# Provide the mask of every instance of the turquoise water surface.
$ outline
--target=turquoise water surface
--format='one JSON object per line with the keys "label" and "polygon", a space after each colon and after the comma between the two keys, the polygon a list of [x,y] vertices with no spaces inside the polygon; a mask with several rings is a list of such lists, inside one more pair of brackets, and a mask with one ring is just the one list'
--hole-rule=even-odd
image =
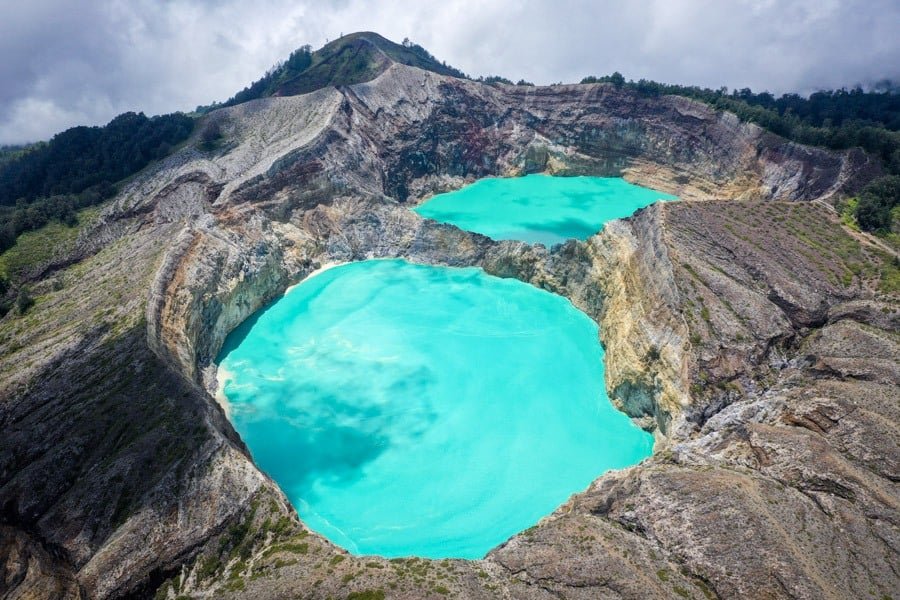
{"label": "turquoise water surface", "polygon": [[455,225],[462,229],[477,232],[497,240],[522,240],[530,243],[557,244],[573,238],[582,240],[598,232],[606,221],[629,216],[639,209],[660,200],[674,200],[674,196],[628,183],[620,178],[580,177],[556,177],[534,174],[515,178],[492,178],[482,179],[457,191],[435,196],[414,209],[420,216]]}
{"label": "turquoise water surface", "polygon": [[220,374],[232,421],[260,467],[277,481],[310,527],[353,553],[398,556],[478,558],[510,536],[536,523],[606,470],[631,465],[651,454],[652,438],[611,405],[604,392],[602,353],[596,324],[563,298],[515,280],[490,277],[479,269],[420,266],[397,260],[371,260],[333,268],[308,279],[230,334],[221,356]]}

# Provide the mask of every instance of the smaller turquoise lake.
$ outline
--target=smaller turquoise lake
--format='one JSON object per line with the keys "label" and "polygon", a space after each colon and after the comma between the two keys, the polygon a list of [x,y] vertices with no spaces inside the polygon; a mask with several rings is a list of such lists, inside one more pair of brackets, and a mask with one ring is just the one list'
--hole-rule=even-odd
{"label": "smaller turquoise lake", "polygon": [[629,183],[620,178],[582,177],[555,177],[537,174],[522,177],[482,179],[457,191],[437,195],[412,209],[422,216],[485,235],[496,240],[518,240],[550,246],[573,238],[583,240],[598,232],[606,221],[630,216],[637,210],[660,200],[675,200],[674,196]]}
{"label": "smaller turquoise lake", "polygon": [[511,536],[530,527],[607,470],[631,466],[651,454],[653,439],[609,403],[604,386],[603,356],[596,323],[563,298],[516,280],[495,278],[478,269],[415,265],[401,260],[371,260],[334,267],[308,279],[241,325],[227,338],[219,360],[219,378],[232,421],[260,468],[275,479],[309,527],[352,553],[433,558],[479,558]]}

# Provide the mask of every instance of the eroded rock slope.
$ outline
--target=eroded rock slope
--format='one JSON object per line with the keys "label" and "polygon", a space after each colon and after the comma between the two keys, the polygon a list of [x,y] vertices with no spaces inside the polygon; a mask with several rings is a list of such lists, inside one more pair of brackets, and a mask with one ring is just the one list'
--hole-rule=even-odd
{"label": "eroded rock slope", "polygon": [[[890,280],[897,259],[847,233],[823,201],[854,192],[879,170],[865,154],[802,147],[681,97],[643,98],[608,85],[526,87],[486,86],[395,64],[372,82],[299,96],[262,99],[212,113],[186,148],[139,176],[108,208],[74,253],[33,281],[38,302],[30,314],[0,320],[0,593],[10,597],[341,597],[369,591],[370,597],[567,598],[723,597],[880,598],[898,590],[898,339],[900,302]],[[601,324],[610,397],[658,438],[656,453],[637,467],[605,475],[545,520],[475,562],[353,558],[304,528],[275,484],[259,471],[213,396],[216,354],[230,329],[322,264],[393,256],[430,264],[473,265],[563,294]],[[589,239],[552,248],[493,240],[420,219],[408,206],[434,192],[452,189],[475,177],[529,173],[616,175],[678,195],[687,201],[650,207]]]}

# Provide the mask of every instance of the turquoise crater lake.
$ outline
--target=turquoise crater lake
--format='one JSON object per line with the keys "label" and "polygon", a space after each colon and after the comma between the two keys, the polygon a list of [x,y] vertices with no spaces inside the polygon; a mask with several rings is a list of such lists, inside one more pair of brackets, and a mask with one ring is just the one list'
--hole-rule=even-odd
{"label": "turquoise crater lake", "polygon": [[353,553],[434,558],[479,558],[512,535],[531,526],[608,469],[631,466],[651,453],[653,438],[612,406],[604,392],[603,355],[596,324],[565,299],[516,280],[491,277],[479,269],[424,266],[397,260],[370,260],[328,269],[301,283],[231,333],[221,354],[219,377],[232,421],[260,467],[280,485],[309,527]]}
{"label": "turquoise crater lake", "polygon": [[453,192],[437,195],[416,207],[414,211],[424,217],[451,224],[465,230],[477,232],[496,240],[518,240],[550,246],[573,238],[583,240],[598,232],[606,221],[629,216],[639,209],[660,200],[675,200],[674,196],[629,183],[620,178],[582,177],[556,177],[535,174],[514,178],[486,178]]}

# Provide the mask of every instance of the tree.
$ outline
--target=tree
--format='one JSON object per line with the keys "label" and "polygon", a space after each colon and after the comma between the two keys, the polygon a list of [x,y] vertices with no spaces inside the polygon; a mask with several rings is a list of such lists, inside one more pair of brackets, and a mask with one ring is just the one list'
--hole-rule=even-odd
{"label": "tree", "polygon": [[892,209],[900,204],[900,176],[884,176],[873,181],[866,186],[860,194],[855,216],[861,228],[867,231],[890,230],[892,223]]}
{"label": "tree", "polygon": [[120,180],[140,170],[152,160],[160,159],[170,153],[175,146],[189,136],[194,126],[194,119],[179,113],[149,118],[142,113],[129,112],[118,116],[104,127],[74,127],[57,134],[49,142],[35,145],[8,157],[0,163],[0,251],[11,247],[21,232],[41,227],[53,219],[70,225],[76,222],[75,213],[78,209],[96,204],[116,194],[111,182]]}

